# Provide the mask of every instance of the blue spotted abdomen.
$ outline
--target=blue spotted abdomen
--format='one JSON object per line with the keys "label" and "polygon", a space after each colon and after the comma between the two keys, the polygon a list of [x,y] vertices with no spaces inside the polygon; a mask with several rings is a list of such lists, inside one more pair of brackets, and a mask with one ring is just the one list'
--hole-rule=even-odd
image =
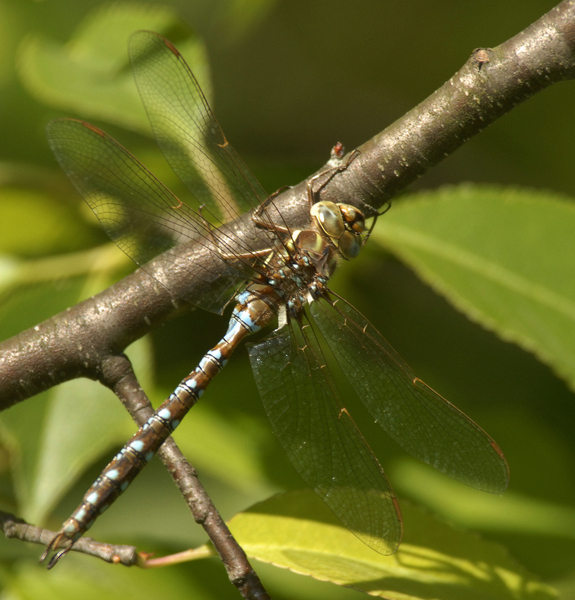
{"label": "blue spotted abdomen", "polygon": [[162,444],[175,429],[190,409],[195,404],[214,377],[219,373],[243,338],[257,331],[271,321],[277,311],[261,299],[263,294],[248,289],[236,297],[238,302],[232,314],[226,334],[215,346],[204,355],[197,368],[184,378],[168,398],[128,442],[107,466],[85,495],[80,505],[63,525],[61,530],[48,547],[44,555],[51,549],[55,549],[64,544],[65,548],[56,554],[49,563],[50,569],[92,525],[98,516],[107,509],[151,459]]}

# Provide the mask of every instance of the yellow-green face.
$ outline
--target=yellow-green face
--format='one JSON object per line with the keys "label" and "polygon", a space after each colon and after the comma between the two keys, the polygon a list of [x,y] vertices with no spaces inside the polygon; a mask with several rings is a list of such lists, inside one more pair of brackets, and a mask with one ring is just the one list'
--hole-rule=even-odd
{"label": "yellow-green face", "polygon": [[325,234],[344,258],[350,260],[357,257],[363,244],[362,235],[366,230],[364,214],[353,206],[348,204],[328,202],[318,202],[312,206],[310,213],[319,230]]}

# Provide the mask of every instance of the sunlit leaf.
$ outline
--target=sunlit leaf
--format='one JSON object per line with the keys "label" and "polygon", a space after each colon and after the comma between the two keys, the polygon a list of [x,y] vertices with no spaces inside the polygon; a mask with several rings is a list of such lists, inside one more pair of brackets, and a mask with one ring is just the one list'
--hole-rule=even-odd
{"label": "sunlit leaf", "polygon": [[364,591],[374,596],[401,600],[439,598],[443,600],[496,599],[548,599],[557,597],[554,591],[530,575],[512,559],[502,546],[481,539],[475,534],[451,527],[428,513],[407,503],[402,504],[405,530],[403,543],[394,555],[383,556],[371,550],[340,524],[311,489],[273,497],[232,518],[230,528],[249,556],[304,574]]}
{"label": "sunlit leaf", "polygon": [[575,204],[567,198],[545,192],[484,186],[460,186],[423,194],[395,205],[378,224],[374,238],[411,266],[427,281],[473,319],[495,331],[502,337],[530,350],[550,365],[575,388],[575,230]]}

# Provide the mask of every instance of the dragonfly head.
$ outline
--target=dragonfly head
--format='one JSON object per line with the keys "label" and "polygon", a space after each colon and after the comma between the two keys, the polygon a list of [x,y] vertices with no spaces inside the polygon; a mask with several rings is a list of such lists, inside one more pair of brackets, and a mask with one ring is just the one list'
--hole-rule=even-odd
{"label": "dragonfly head", "polygon": [[362,234],[366,232],[365,218],[362,212],[353,205],[323,201],[312,205],[310,212],[313,222],[322,234],[339,252],[344,259],[351,260],[357,257],[363,245],[364,241]]}

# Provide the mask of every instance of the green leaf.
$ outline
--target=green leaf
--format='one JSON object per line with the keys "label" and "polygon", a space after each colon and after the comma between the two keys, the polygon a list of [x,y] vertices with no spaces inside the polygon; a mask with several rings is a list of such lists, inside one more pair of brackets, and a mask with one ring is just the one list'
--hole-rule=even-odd
{"label": "green leaf", "polygon": [[[38,399],[17,405],[2,415],[3,437],[8,442],[12,456],[19,457],[11,464],[18,497],[19,515],[33,523],[41,523],[87,467],[113,447],[122,444],[135,427],[121,404],[108,389],[97,383],[78,379],[63,384],[42,395],[41,410],[37,407]],[[150,348],[146,337],[132,345],[128,353],[136,370],[144,374],[142,378],[145,382],[150,363]]]}
{"label": "green leaf", "polygon": [[186,455],[193,457],[194,466],[201,472],[218,478],[242,493],[259,494],[260,499],[263,495],[272,493],[271,486],[266,478],[262,455],[262,439],[266,439],[266,431],[262,429],[262,422],[248,417],[231,423],[223,416],[208,406],[202,406],[202,410],[195,410],[193,416],[182,421],[174,436],[179,446]]}
{"label": "green leaf", "polygon": [[[172,569],[145,571],[138,569],[115,568],[101,561],[88,560],[71,552],[66,561],[66,567],[48,571],[29,561],[22,561],[11,570],[2,587],[3,597],[22,600],[31,599],[54,600],[100,600],[104,597],[108,600],[123,600],[127,599],[152,600],[166,596],[167,589],[171,600],[198,598],[218,598],[217,594],[206,594],[203,585]],[[39,547],[33,547],[37,554]]]}
{"label": "green leaf", "polygon": [[[74,380],[59,386],[53,390],[42,433],[40,453],[30,498],[30,505],[23,511],[30,522],[39,523],[89,465],[112,448],[125,442],[130,430],[137,429],[119,401],[108,389],[98,384],[81,380]],[[149,372],[151,350],[148,338],[143,338],[133,343],[127,353],[130,357],[135,369],[144,373]],[[147,379],[144,374],[142,381],[143,386]]]}
{"label": "green leaf", "polygon": [[[397,490],[429,508],[436,514],[460,526],[482,532],[504,543],[508,551],[524,565],[548,582],[555,582],[570,575],[575,558],[575,508],[566,502],[560,503],[553,494],[549,494],[539,477],[535,478],[534,487],[541,487],[532,494],[511,490],[501,496],[482,494],[459,485],[445,477],[438,477],[432,470],[413,460],[404,459],[395,463],[391,475]],[[569,464],[560,475],[565,480],[570,468]],[[530,442],[539,451],[538,439]],[[546,501],[538,496],[538,492],[547,495]],[[532,473],[537,472],[537,465],[533,465]],[[548,463],[552,471],[555,467],[554,463]],[[516,465],[515,461],[512,465],[512,475]]]}
{"label": "green leaf", "polygon": [[405,460],[396,465],[394,480],[401,489],[409,491],[409,495],[441,515],[467,527],[486,531],[507,532],[538,536],[554,536],[575,541],[575,508],[531,497],[508,490],[503,496],[482,494],[470,488],[464,487],[445,477],[439,477],[430,469],[418,462]]}
{"label": "green leaf", "polygon": [[230,38],[236,40],[243,37],[249,32],[255,29],[270,13],[277,3],[277,0],[232,0],[222,5],[219,15],[223,25],[227,30]]}
{"label": "green leaf", "polygon": [[106,5],[92,13],[76,31],[69,43],[62,45],[39,36],[30,36],[22,44],[20,51],[21,59],[18,66],[21,78],[30,92],[43,102],[67,111],[73,111],[78,115],[107,121],[148,134],[150,128],[129,67],[127,44],[130,34],[140,29],[149,29],[168,35],[182,53],[200,81],[204,92],[209,96],[210,91],[206,52],[203,44],[178,18],[176,13],[169,7],[142,5],[131,3],[116,3]]}
{"label": "green leaf", "polygon": [[451,527],[423,510],[403,502],[404,540],[395,555],[383,556],[371,550],[340,524],[320,499],[310,489],[273,497],[234,517],[229,524],[232,532],[249,556],[307,575],[364,591],[374,596],[396,599],[440,598],[444,600],[501,599],[542,599],[556,598],[554,590],[538,581],[513,560],[502,546],[481,539],[475,534]]}
{"label": "green leaf", "polygon": [[0,252],[15,254],[22,256],[35,256],[74,250],[89,242],[91,237],[95,237],[85,221],[78,219],[76,210],[44,193],[28,189],[3,187],[0,190],[0,223],[10,225],[2,228],[0,240]]}
{"label": "green leaf", "polygon": [[467,315],[500,335],[535,353],[539,358],[550,365],[575,388],[575,205],[571,200],[551,193],[489,186],[460,186],[422,194],[399,203],[382,218],[373,237],[382,245],[396,254]]}
{"label": "green leaf", "polygon": [[104,452],[123,439],[124,429],[122,421],[125,415],[120,404],[106,388],[95,383],[88,385],[83,380],[75,380],[61,385],[48,394],[48,405],[34,456],[35,463],[31,469],[26,471],[26,496],[21,499],[21,513],[30,523],[42,523],[60,499],[70,488],[78,476]]}
{"label": "green leaf", "polygon": [[131,266],[129,259],[120,253],[112,243],[92,250],[66,254],[34,260],[22,260],[0,255],[0,340],[6,339],[99,292],[116,281],[127,265]]}
{"label": "green leaf", "polygon": [[[135,427],[120,403],[110,391],[98,383],[81,379],[68,382],[56,387],[34,399],[19,403],[0,416],[0,435],[9,450],[11,470],[14,483],[18,514],[36,524],[41,523],[82,472],[111,447],[122,444]],[[74,304],[79,300],[110,284],[111,272],[106,266],[101,274],[97,268],[90,276],[68,279],[56,286],[49,279],[51,272],[47,258],[44,275],[47,281],[41,285],[16,286],[0,311],[0,339],[7,337]],[[148,386],[151,367],[151,347],[145,337],[133,344],[127,352],[144,386]],[[26,265],[39,261],[22,261],[22,270],[26,272]],[[65,257],[61,260],[70,267],[73,261]],[[94,266],[83,261],[82,269]],[[26,280],[25,274],[20,274],[20,281]]]}

